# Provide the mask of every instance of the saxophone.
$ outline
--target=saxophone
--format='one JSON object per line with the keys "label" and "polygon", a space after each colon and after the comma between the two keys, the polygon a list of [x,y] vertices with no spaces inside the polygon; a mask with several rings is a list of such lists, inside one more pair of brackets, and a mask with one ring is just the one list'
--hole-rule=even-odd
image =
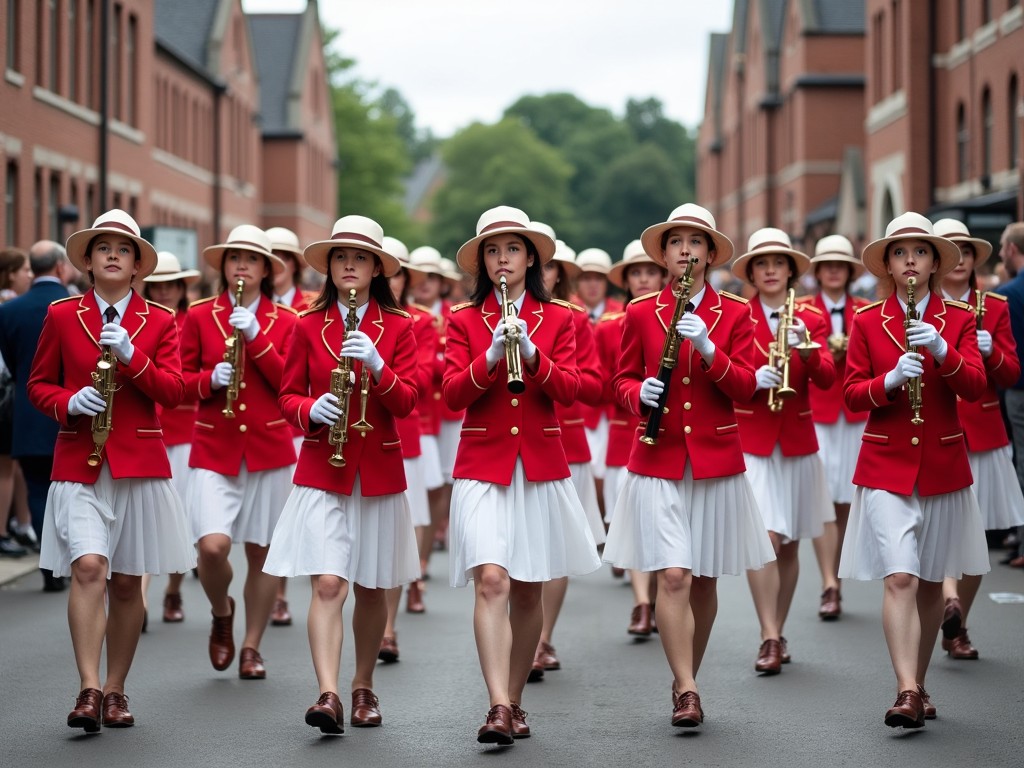
{"label": "saxophone", "polygon": [[[768,364],[781,372],[782,380],[779,386],[768,389],[768,407],[773,412],[781,411],[785,400],[791,398],[797,394],[796,390],[790,385],[790,350],[788,338],[788,331],[793,323],[795,303],[795,289],[790,288],[787,297],[784,309],[778,323],[775,340],[770,343]],[[801,347],[813,343],[807,339]]]}
{"label": "saxophone", "polygon": [[[908,401],[913,413],[911,420],[912,424],[919,425],[923,423],[923,419],[920,414],[922,405],[921,376],[910,379],[906,385],[908,394]],[[910,327],[920,319],[916,306],[915,293],[915,277],[909,277],[907,285],[907,305],[905,321],[905,333],[909,333]],[[909,342],[905,340],[906,351],[920,354],[919,347],[910,347]]]}
{"label": "saxophone", "polygon": [[522,393],[525,389],[525,384],[522,376],[521,357],[519,345],[519,328],[514,322],[516,315],[513,303],[508,299],[507,282],[505,275],[500,275],[501,304],[502,320],[506,323],[505,346],[505,351],[507,370],[507,385],[508,391],[514,394]]}
{"label": "saxophone", "polygon": [[[226,339],[223,360],[231,364],[233,368],[232,377],[226,389],[226,403],[222,413],[225,418],[232,419],[236,417],[233,407],[234,402],[238,399],[243,375],[244,359],[244,338],[241,329],[235,328],[231,336]],[[238,280],[236,285],[235,298],[235,306],[241,306],[243,299],[244,281]]]}
{"label": "saxophone", "polygon": [[[352,373],[352,358],[343,355],[330,376],[330,392],[338,401],[341,413],[338,419],[328,430],[328,443],[336,448],[328,460],[332,467],[344,467],[346,463],[343,453],[344,445],[348,440],[349,401],[353,390]],[[345,338],[352,332],[356,330],[358,321],[356,310],[356,289],[350,289],[346,321]]]}
{"label": "saxophone", "polygon": [[113,352],[109,346],[102,346],[101,353],[96,369],[91,375],[94,388],[98,391],[105,401],[106,405],[104,410],[92,417],[91,428],[94,448],[87,458],[87,462],[90,467],[99,466],[103,461],[102,453],[112,428],[112,413],[115,387],[116,359]]}

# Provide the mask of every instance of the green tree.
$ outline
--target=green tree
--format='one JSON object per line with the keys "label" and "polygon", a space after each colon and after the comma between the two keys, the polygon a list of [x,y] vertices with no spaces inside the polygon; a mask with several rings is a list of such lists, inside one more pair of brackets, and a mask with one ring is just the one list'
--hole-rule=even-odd
{"label": "green tree", "polygon": [[681,124],[665,117],[662,103],[654,97],[643,100],[628,100],[626,107],[625,122],[638,143],[651,143],[664,151],[674,171],[678,174],[684,184],[682,196],[687,200],[691,200],[695,194],[696,153],[694,136]]}

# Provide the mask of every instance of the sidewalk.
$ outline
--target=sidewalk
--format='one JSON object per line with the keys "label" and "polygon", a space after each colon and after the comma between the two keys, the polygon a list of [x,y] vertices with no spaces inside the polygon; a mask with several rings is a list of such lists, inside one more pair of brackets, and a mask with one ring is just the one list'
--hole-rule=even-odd
{"label": "sidewalk", "polygon": [[37,553],[31,553],[23,558],[0,558],[0,586],[11,583],[24,576],[38,571],[38,567],[39,557]]}

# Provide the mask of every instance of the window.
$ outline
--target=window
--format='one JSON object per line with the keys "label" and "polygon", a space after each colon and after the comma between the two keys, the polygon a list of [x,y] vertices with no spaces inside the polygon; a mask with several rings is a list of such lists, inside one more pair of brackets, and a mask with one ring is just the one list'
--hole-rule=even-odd
{"label": "window", "polygon": [[81,217],[82,222],[91,222],[95,220],[97,212],[96,207],[96,184],[89,184],[87,187],[85,201],[85,207]]}
{"label": "window", "polygon": [[36,59],[35,63],[36,69],[36,84],[40,86],[44,86],[45,66],[45,60],[44,56],[46,44],[45,31],[45,26],[43,22],[46,12],[47,0],[37,0],[36,5]]}
{"label": "window", "polygon": [[966,0],[958,0],[957,7],[957,40],[961,41],[965,39],[967,35],[967,4]]}
{"label": "window", "polygon": [[958,105],[957,118],[957,132],[956,136],[957,146],[957,182],[963,182],[967,180],[969,173],[969,132],[967,127],[966,112],[964,105],[962,103]]}
{"label": "window", "polygon": [[41,226],[42,221],[43,195],[43,191],[42,170],[37,168],[34,175],[33,208],[33,236],[36,241],[44,238]]}
{"label": "window", "polygon": [[1020,160],[1020,128],[1018,116],[1019,102],[1018,78],[1014,73],[1010,78],[1008,111],[1009,157],[1009,168],[1013,170],[1018,168]]}
{"label": "window", "polygon": [[59,213],[60,205],[60,175],[51,171],[49,182],[49,199],[48,203],[49,207],[48,213],[49,227],[49,239],[60,242],[64,239],[61,236],[61,226]]}
{"label": "window", "polygon": [[112,89],[112,114],[115,119],[123,120],[122,59],[122,38],[121,34],[122,22],[122,7],[120,3],[115,3],[112,23],[110,30],[111,38],[109,42],[110,48],[110,66]]}
{"label": "window", "polygon": [[59,90],[60,53],[59,32],[60,21],[57,0],[49,0],[49,15],[48,20],[49,36],[49,43],[48,58],[49,62],[48,81],[49,90],[55,93]]}
{"label": "window", "polygon": [[127,67],[126,71],[127,81],[125,92],[126,103],[124,113],[126,119],[130,125],[137,125],[136,105],[137,63],[137,17],[133,14],[129,16],[126,44]]}
{"label": "window", "polygon": [[78,91],[77,87],[78,69],[77,52],[78,48],[77,23],[77,0],[67,0],[68,35],[67,40],[68,80],[68,98],[73,101],[77,100]]}
{"label": "window", "polygon": [[7,0],[6,68],[15,71],[19,71],[19,49],[18,45],[19,39],[18,31],[19,17],[18,13],[20,0]]}
{"label": "window", "polygon": [[891,49],[892,53],[892,88],[894,92],[899,91],[902,87],[902,69],[903,57],[895,53],[902,49],[903,42],[901,38],[902,33],[901,5],[900,0],[892,0],[891,11],[892,9],[892,45]]}
{"label": "window", "polygon": [[19,244],[18,236],[18,167],[15,161],[8,161],[6,165],[5,192],[5,215],[6,229],[4,242],[9,245],[15,246]]}
{"label": "window", "polygon": [[86,105],[92,108],[95,106],[95,84],[94,80],[96,47],[94,38],[96,5],[94,0],[87,0],[83,34],[84,46],[86,51],[85,64]]}
{"label": "window", "polygon": [[994,124],[991,95],[990,89],[987,87],[983,90],[982,99],[982,168],[983,179],[990,178],[992,171],[992,144]]}
{"label": "window", "polygon": [[876,103],[882,99],[884,93],[883,76],[883,44],[884,16],[880,12],[875,14],[873,21],[872,45],[873,61],[872,75],[873,81],[872,85],[873,101]]}
{"label": "window", "polygon": [[992,5],[991,0],[982,0],[981,4],[982,10],[982,24],[988,24],[992,18]]}

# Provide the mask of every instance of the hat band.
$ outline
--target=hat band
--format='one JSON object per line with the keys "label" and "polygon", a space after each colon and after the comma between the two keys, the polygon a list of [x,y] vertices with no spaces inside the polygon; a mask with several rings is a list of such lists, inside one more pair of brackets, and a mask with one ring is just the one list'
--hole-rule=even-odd
{"label": "hat band", "polygon": [[331,240],[352,240],[365,243],[375,248],[382,250],[382,246],[370,237],[358,233],[350,232],[340,232],[332,235]]}
{"label": "hat band", "polygon": [[228,249],[236,247],[247,247],[255,249],[262,253],[268,252],[264,246],[256,242],[241,240],[225,242],[225,248]]}
{"label": "hat band", "polygon": [[769,241],[756,245],[749,249],[754,251],[772,248],[781,248],[789,250],[793,250],[791,245],[780,241]]}
{"label": "hat band", "polygon": [[101,223],[97,223],[94,229],[116,229],[127,233],[135,237],[141,236],[129,226],[119,222],[103,222]]}
{"label": "hat band", "polygon": [[687,216],[682,216],[670,220],[674,222],[692,223],[704,228],[715,230],[714,226],[710,225],[705,221],[697,217]]}
{"label": "hat band", "polygon": [[911,234],[920,234],[928,236],[934,236],[932,233],[922,228],[916,227],[907,227],[894,231],[892,234],[887,236],[887,238],[893,238]]}
{"label": "hat band", "polygon": [[518,222],[510,221],[500,221],[498,222],[494,222],[485,226],[479,231],[478,236],[497,229],[512,228],[527,229],[529,228]]}

